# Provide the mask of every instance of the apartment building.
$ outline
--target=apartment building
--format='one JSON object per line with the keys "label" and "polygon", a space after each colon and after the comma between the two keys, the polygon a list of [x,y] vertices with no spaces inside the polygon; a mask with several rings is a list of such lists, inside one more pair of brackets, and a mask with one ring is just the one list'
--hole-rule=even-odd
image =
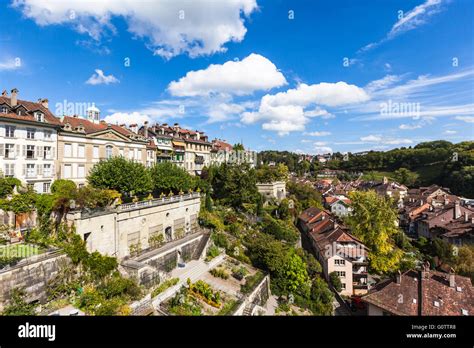
{"label": "apartment building", "polygon": [[100,119],[100,110],[94,106],[88,108],[86,118],[75,116],[63,116],[61,120],[61,128],[58,135],[57,177],[74,181],[79,186],[85,185],[88,173],[93,166],[100,161],[116,156],[122,156],[128,159],[140,162],[146,166],[152,166],[156,160],[154,153],[155,149],[148,139],[138,133],[138,127],[130,124],[130,130],[123,126],[108,124]]}
{"label": "apartment building", "polygon": [[60,121],[49,111],[47,99],[39,99],[37,103],[18,99],[19,91],[15,88],[11,90],[11,96],[5,90],[0,97],[0,168],[4,176],[16,177],[26,185],[34,189],[39,193],[48,193],[52,182],[55,178],[55,164],[57,149],[57,137]]}
{"label": "apartment building", "polygon": [[211,165],[220,165],[224,163],[237,163],[235,164],[247,163],[251,168],[255,167],[257,160],[257,155],[255,151],[247,150],[234,150],[233,146],[223,140],[219,139],[214,139],[212,142],[212,147],[211,151],[210,158]]}
{"label": "apartment building", "polygon": [[368,290],[368,273],[367,269],[368,265],[367,254],[368,250],[362,242],[349,233],[348,229],[338,224],[331,216],[328,212],[314,207],[309,207],[299,216],[298,225],[304,236],[310,244],[316,257],[321,263],[325,277],[329,280],[329,275],[334,272],[338,275],[341,281],[342,288],[340,294],[349,296],[365,294]]}
{"label": "apartment building", "polygon": [[208,137],[203,132],[190,130],[182,128],[176,122],[172,127],[165,123],[161,125],[155,125],[150,128],[155,135],[155,139],[162,139],[163,151],[169,149],[169,143],[171,143],[172,147],[171,161],[185,169],[192,175],[199,175],[204,167],[209,166],[211,162],[211,155],[212,143],[208,142]]}

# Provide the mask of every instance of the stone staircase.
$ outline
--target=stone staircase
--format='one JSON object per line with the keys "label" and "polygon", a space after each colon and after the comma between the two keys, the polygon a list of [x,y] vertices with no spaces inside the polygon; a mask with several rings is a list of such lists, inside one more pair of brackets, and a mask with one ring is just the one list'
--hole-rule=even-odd
{"label": "stone staircase", "polygon": [[193,254],[192,259],[194,260],[198,260],[200,259],[205,248],[210,238],[210,233],[204,233],[196,249]]}

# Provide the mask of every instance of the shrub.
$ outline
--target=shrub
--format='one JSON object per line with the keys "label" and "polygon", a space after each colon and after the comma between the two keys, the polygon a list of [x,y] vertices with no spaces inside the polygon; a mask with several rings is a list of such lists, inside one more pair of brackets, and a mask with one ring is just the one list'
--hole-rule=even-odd
{"label": "shrub", "polygon": [[210,247],[207,252],[206,261],[208,262],[215,258],[216,257],[220,254],[219,248],[216,246],[214,245]]}
{"label": "shrub", "polygon": [[224,279],[228,279],[229,277],[228,271],[227,273],[226,270],[222,268],[215,268],[209,271],[214,277],[216,277]]}

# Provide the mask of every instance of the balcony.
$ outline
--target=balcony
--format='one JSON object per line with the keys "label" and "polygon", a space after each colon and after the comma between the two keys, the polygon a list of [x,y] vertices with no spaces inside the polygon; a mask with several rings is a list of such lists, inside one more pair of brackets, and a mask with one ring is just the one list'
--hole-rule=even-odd
{"label": "balcony", "polygon": [[353,282],[353,289],[368,289],[368,284],[359,282]]}
{"label": "balcony", "polygon": [[354,265],[353,268],[353,274],[362,275],[367,275],[367,267],[362,265]]}

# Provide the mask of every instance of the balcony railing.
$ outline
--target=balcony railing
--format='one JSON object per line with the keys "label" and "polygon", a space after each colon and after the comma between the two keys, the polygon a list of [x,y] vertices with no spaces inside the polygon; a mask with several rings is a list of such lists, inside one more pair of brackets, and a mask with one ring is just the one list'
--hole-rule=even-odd
{"label": "balcony railing", "polygon": [[127,203],[116,206],[118,211],[125,211],[132,210],[149,207],[162,205],[192,199],[201,197],[199,192],[190,193],[181,195],[176,195],[169,197],[164,197],[162,198],[143,201],[131,203]]}

